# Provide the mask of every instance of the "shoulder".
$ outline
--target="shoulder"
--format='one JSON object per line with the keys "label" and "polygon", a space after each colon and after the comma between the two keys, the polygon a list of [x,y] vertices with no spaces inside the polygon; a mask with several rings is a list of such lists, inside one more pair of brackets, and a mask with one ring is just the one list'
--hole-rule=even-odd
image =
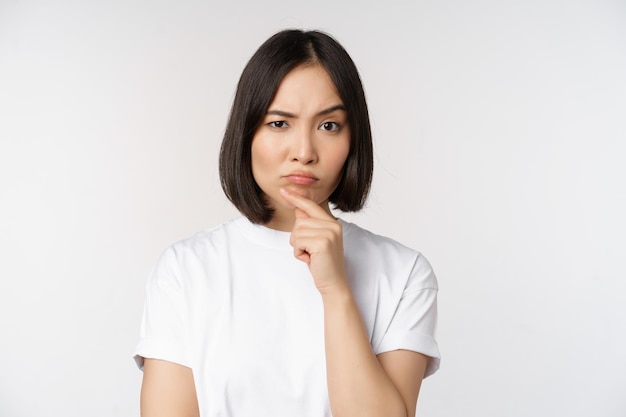
{"label": "shoulder", "polygon": [[411,258],[417,255],[417,251],[410,248],[395,240],[388,237],[376,234],[355,224],[340,220],[342,224],[344,232],[344,239],[348,244],[368,250],[370,249],[381,250],[392,253],[396,253],[397,255]]}
{"label": "shoulder", "polygon": [[232,242],[237,236],[238,223],[242,222],[241,218],[236,218],[216,226],[205,228],[186,238],[180,240],[170,245],[162,252],[153,269],[152,275],[162,276],[179,277],[184,276],[208,263],[210,263],[223,257],[224,252],[229,250],[228,248],[232,246]]}
{"label": "shoulder", "polygon": [[355,224],[341,220],[344,232],[344,244],[346,252],[346,259],[351,263],[360,265],[360,269],[365,268],[382,273],[409,277],[413,284],[423,288],[437,288],[437,281],[430,263],[422,253],[403,244],[391,238],[371,232]]}
{"label": "shoulder", "polygon": [[229,220],[219,225],[203,229],[186,238],[180,240],[174,243],[167,248],[164,253],[170,253],[175,257],[179,258],[189,256],[205,255],[209,252],[223,248],[238,236],[238,229],[243,221],[242,217]]}

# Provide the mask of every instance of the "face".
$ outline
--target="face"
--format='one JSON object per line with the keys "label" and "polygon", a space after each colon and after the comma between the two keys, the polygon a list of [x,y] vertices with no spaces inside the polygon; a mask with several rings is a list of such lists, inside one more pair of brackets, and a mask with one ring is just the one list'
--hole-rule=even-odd
{"label": "face", "polygon": [[266,195],[271,206],[275,211],[274,220],[280,220],[281,216],[292,216],[293,210],[278,192],[281,187],[285,187],[313,201],[328,210],[328,199],[338,184],[342,170],[350,149],[350,132],[345,109],[333,83],[325,69],[318,65],[297,67],[287,74],[282,81],[261,125],[254,135],[251,146],[253,175],[256,182]]}

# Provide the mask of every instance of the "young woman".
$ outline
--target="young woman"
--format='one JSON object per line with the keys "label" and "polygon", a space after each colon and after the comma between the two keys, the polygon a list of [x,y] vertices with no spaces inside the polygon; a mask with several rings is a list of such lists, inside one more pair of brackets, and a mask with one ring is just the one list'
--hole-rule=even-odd
{"label": "young woman", "polygon": [[242,72],[220,154],[220,173],[223,190],[244,216],[199,233],[168,248],[152,272],[147,289],[146,305],[136,359],[144,372],[141,396],[142,416],[201,416],[205,417],[292,416],[413,416],[422,379],[438,370],[439,354],[435,338],[437,282],[430,266],[420,253],[334,217],[328,205],[347,212],[361,210],[369,191],[374,163],[369,121],[364,92],[355,66],[345,50],[331,37],[321,32],[289,30],[274,35],[259,48]]}

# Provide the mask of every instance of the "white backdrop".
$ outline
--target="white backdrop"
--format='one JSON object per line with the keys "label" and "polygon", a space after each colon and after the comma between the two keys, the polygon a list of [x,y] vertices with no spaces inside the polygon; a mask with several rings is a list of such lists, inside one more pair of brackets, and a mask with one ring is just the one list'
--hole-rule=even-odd
{"label": "white backdrop", "polygon": [[162,250],[173,241],[237,215],[221,193],[217,172],[217,153],[239,73],[255,49],[271,34],[285,27],[316,28],[330,32],[348,49],[361,71],[371,110],[377,162],[373,193],[363,214],[343,217],[421,250],[434,266],[440,280],[440,323],[438,337],[443,358],[441,371],[424,382],[417,415],[480,417],[626,417],[626,269],[624,262],[626,227],[626,4],[620,1],[585,0],[361,2],[269,0],[259,2],[159,1],[0,1],[0,416],[137,416],[140,377],[131,357],[137,337],[147,273]]}

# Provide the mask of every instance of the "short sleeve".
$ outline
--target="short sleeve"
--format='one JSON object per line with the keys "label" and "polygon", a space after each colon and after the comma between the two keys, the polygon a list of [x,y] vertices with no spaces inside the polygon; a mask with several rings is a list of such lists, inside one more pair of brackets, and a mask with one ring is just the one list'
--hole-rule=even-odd
{"label": "short sleeve", "polygon": [[389,326],[376,350],[376,354],[400,349],[409,350],[421,353],[429,357],[425,378],[438,370],[440,362],[440,355],[435,336],[437,321],[437,299],[438,287],[436,278],[430,264],[422,255],[418,254],[403,292]]}
{"label": "short sleeve", "polygon": [[184,288],[181,278],[180,269],[174,249],[169,247],[162,255],[150,274],[146,288],[146,297],[139,341],[135,350],[135,360],[140,369],[143,369],[144,358],[160,359],[190,367],[188,348],[188,314]]}

